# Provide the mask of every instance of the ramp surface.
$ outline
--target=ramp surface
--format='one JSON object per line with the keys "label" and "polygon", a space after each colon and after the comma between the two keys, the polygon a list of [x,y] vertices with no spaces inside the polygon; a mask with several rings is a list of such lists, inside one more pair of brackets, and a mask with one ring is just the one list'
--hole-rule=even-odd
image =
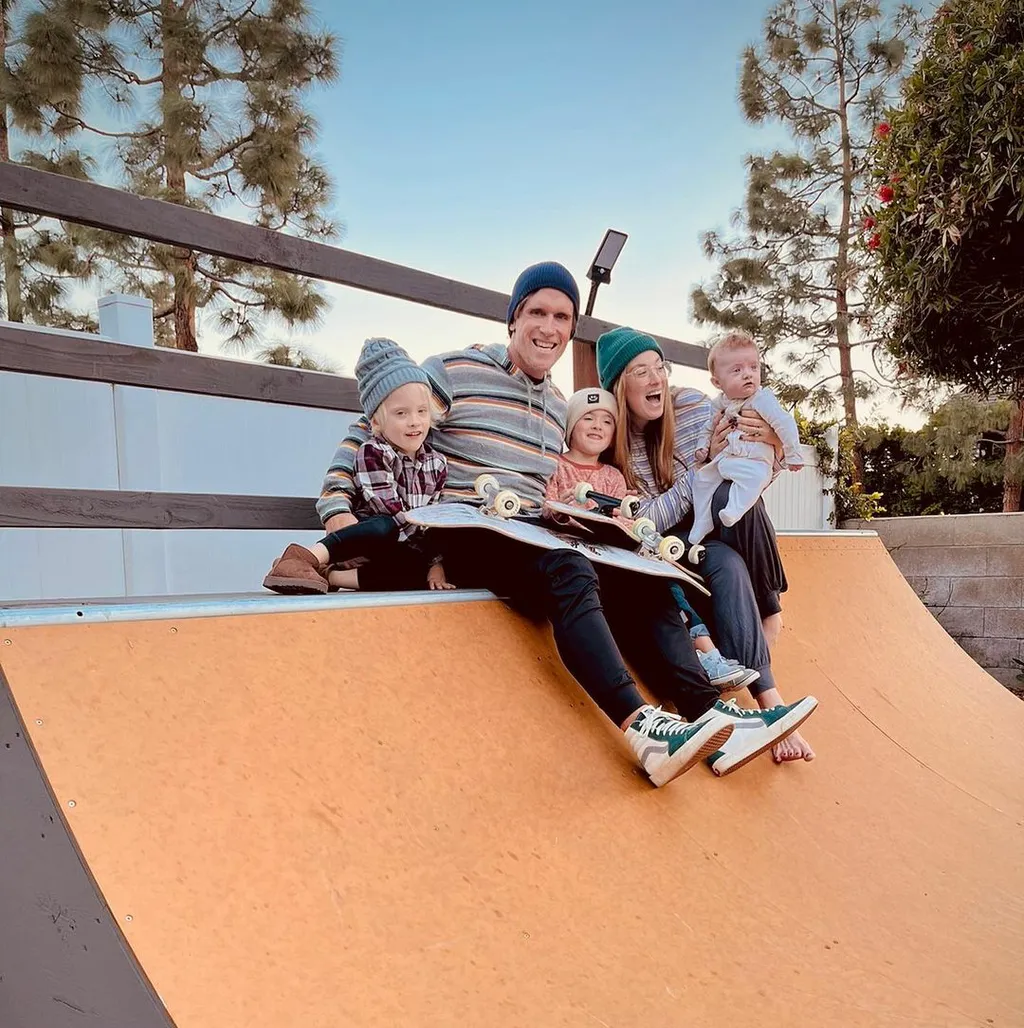
{"label": "ramp surface", "polygon": [[[138,971],[132,973],[178,1028],[310,1028],[474,1025],[674,1028],[679,1025],[1024,1026],[1024,705],[980,670],[927,614],[875,538],[784,538],[790,590],[776,670],[787,695],[814,693],[822,704],[805,731],[820,755],[814,764],[776,768],[765,758],[723,781],[701,767],[658,792],[638,776],[617,734],[560,668],[547,632],[516,617],[496,601],[0,630],[0,659],[12,698],[61,812]],[[0,1023],[9,1028],[91,1023],[69,1007],[43,996],[55,1016],[42,1023],[18,1022],[18,951],[0,926]],[[60,989],[57,971],[38,988]]]}

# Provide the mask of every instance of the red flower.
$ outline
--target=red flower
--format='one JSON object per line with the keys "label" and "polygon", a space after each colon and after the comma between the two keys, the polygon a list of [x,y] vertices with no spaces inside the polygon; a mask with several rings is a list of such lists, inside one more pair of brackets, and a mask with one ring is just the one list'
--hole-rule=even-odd
{"label": "red flower", "polygon": [[875,227],[876,223],[876,219],[869,215],[864,218],[863,223],[863,229],[866,231],[870,230]]}
{"label": "red flower", "polygon": [[867,242],[867,247],[872,250],[877,249],[881,243],[881,238],[879,233],[874,233]]}
{"label": "red flower", "polygon": [[966,43],[962,49],[964,53],[969,53],[973,52],[974,48],[973,43]]}
{"label": "red flower", "polygon": [[878,198],[884,203],[890,203],[894,198],[895,192],[891,185],[882,185],[878,191]]}
{"label": "red flower", "polygon": [[891,128],[890,124],[886,122],[881,122],[876,128],[876,135],[880,138],[885,138],[890,134]]}

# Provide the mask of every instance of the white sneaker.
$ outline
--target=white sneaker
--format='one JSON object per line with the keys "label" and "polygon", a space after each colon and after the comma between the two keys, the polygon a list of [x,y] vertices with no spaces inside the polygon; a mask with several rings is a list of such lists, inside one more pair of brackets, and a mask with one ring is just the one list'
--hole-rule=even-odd
{"label": "white sneaker", "polygon": [[626,729],[625,735],[641,766],[655,786],[660,787],[686,771],[704,757],[721,749],[733,733],[735,719],[728,714],[720,714],[712,710],[700,722],[689,724],[676,715],[664,712],[660,707],[645,705]]}
{"label": "white sneaker", "polygon": [[733,719],[735,730],[725,744],[708,757],[708,762],[715,775],[722,776],[731,773],[763,753],[797,729],[814,712],[818,701],[810,695],[792,704],[757,711],[741,709],[733,700],[719,701],[695,723],[699,723],[703,720],[715,721],[723,715]]}

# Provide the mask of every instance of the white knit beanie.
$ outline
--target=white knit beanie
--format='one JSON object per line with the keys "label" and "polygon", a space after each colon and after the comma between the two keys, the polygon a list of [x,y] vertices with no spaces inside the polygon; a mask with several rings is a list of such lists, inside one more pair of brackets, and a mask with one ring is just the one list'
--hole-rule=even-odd
{"label": "white knit beanie", "polygon": [[603,410],[609,412],[617,423],[617,401],[613,394],[597,387],[589,387],[577,391],[569,398],[567,406],[566,435],[566,441],[571,440],[573,430],[580,418],[590,410]]}

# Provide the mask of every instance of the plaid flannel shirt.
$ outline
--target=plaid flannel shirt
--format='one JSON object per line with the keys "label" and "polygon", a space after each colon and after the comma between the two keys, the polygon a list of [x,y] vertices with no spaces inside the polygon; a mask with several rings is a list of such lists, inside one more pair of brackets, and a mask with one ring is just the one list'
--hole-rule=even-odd
{"label": "plaid flannel shirt", "polygon": [[355,456],[354,477],[356,492],[352,511],[359,519],[377,515],[392,515],[400,528],[399,538],[406,541],[418,530],[418,526],[407,524],[404,512],[438,501],[447,478],[447,463],[445,457],[426,443],[412,456],[402,453],[384,439],[372,435],[359,448]]}

